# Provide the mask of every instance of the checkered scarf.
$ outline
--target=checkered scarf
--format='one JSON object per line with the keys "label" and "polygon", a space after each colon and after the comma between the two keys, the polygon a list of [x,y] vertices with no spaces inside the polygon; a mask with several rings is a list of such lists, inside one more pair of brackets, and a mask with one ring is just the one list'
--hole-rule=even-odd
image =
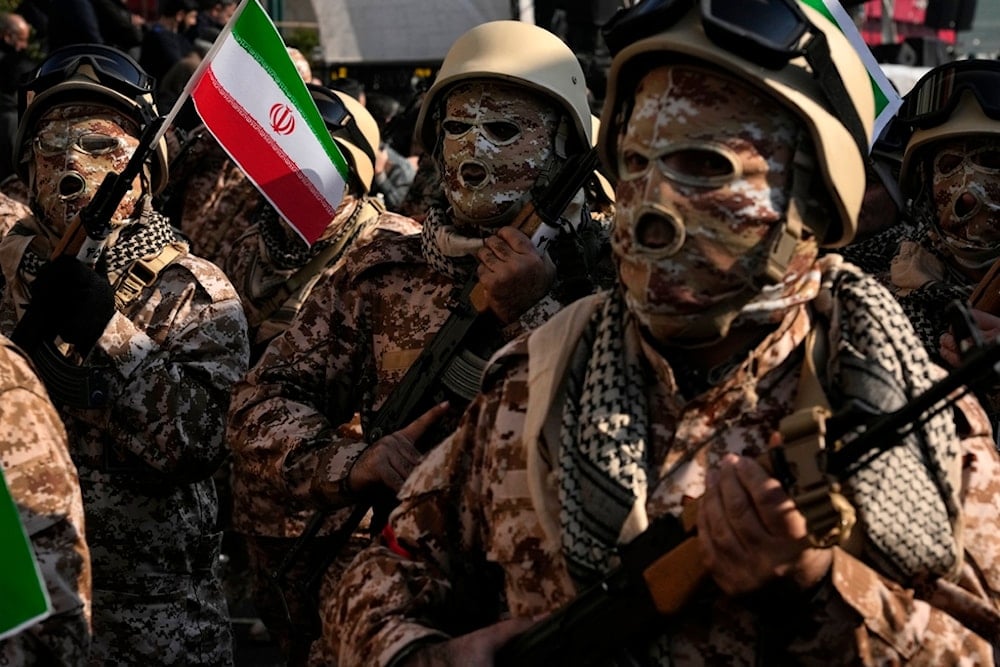
{"label": "checkered scarf", "polygon": [[[118,273],[135,261],[157,255],[167,245],[175,242],[187,244],[185,238],[170,224],[169,219],[146,205],[138,218],[126,222],[124,226],[115,230],[99,262],[99,267],[109,273]],[[41,256],[29,245],[22,258],[20,268],[22,274],[32,280],[42,266],[48,262],[48,257]],[[22,222],[17,233],[26,234],[37,233],[30,219]]]}
{"label": "checkered scarf", "polygon": [[647,432],[644,386],[636,352],[630,348],[623,331],[626,310],[621,292],[613,289],[602,308],[597,309],[576,346],[566,380],[566,408],[563,412],[557,465],[559,475],[560,519],[563,529],[563,551],[571,576],[578,582],[589,583],[605,572],[615,553],[621,527],[632,510],[644,512],[647,485],[646,454]]}
{"label": "checkered scarf", "polygon": [[[564,555],[570,574],[580,585],[592,582],[611,567],[623,523],[630,513],[643,513],[649,480],[645,460],[647,447],[646,398],[636,342],[624,335],[625,308],[622,296],[615,290],[597,311],[577,343],[568,370],[557,466]],[[887,575],[903,581],[954,574],[960,562],[961,541],[958,529],[960,454],[951,414],[946,411],[931,417],[904,440],[903,446],[891,448],[844,482],[844,489],[857,510],[865,539],[864,554]],[[821,291],[812,303],[828,331],[829,355],[822,375],[833,406],[857,402],[875,414],[893,411],[930,386],[932,365],[896,301],[872,279],[827,257]]]}
{"label": "checkered scarf", "polygon": [[475,252],[482,246],[484,240],[466,237],[456,232],[450,222],[446,210],[434,206],[428,210],[427,216],[422,224],[421,247],[424,258],[435,271],[453,278],[456,282],[466,280],[476,266]]}

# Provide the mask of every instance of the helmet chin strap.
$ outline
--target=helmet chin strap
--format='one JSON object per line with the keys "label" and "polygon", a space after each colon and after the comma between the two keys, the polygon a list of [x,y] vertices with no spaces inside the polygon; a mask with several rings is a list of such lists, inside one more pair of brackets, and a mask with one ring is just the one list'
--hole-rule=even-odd
{"label": "helmet chin strap", "polygon": [[[772,233],[767,258],[761,272],[754,280],[758,288],[779,283],[784,279],[798,243],[801,240],[804,226],[803,213],[807,208],[806,204],[808,200],[815,163],[811,155],[803,151],[800,140],[792,162],[793,171],[788,209],[783,221],[776,226]],[[822,240],[823,233],[816,232],[816,237]]]}

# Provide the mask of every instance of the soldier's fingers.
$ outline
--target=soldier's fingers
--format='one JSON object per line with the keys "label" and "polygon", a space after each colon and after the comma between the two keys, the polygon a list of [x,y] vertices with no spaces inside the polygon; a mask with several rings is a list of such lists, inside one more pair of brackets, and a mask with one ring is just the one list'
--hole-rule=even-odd
{"label": "soldier's fingers", "polygon": [[398,471],[390,466],[388,466],[382,469],[382,475],[381,475],[383,484],[397,494],[405,480],[405,476],[400,474]]}
{"label": "soldier's fingers", "polygon": [[513,251],[522,254],[530,253],[534,254],[538,252],[529,237],[519,230],[513,227],[508,226],[502,228],[497,232],[497,236],[503,240]]}
{"label": "soldier's fingers", "polygon": [[418,417],[412,422],[402,429],[399,434],[407,438],[410,443],[414,443],[433,425],[441,419],[446,413],[449,407],[449,403],[445,401],[434,406]]}
{"label": "soldier's fingers", "polygon": [[484,241],[484,246],[494,253],[502,262],[507,259],[515,252],[505,239],[498,235],[494,235],[487,237]]}
{"label": "soldier's fingers", "polygon": [[500,258],[487,246],[485,245],[476,252],[476,256],[480,267],[484,267],[491,270],[500,263]]}
{"label": "soldier's fingers", "polygon": [[769,541],[771,536],[780,538],[791,537],[796,539],[805,536],[804,523],[793,502],[777,480],[769,475],[758,463],[748,458],[741,458],[735,464],[735,473],[743,488],[749,495],[757,522],[747,524],[747,543],[754,547],[761,542]]}

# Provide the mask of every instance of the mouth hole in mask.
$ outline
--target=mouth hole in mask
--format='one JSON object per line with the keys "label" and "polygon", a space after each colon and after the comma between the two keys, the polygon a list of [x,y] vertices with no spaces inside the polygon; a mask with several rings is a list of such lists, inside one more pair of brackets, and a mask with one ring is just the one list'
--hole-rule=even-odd
{"label": "mouth hole in mask", "polygon": [[86,181],[78,174],[74,173],[70,173],[63,176],[60,180],[58,186],[59,197],[62,199],[71,199],[83,194],[86,190]]}
{"label": "mouth hole in mask", "polygon": [[488,177],[488,172],[484,165],[473,162],[465,162],[460,166],[459,174],[463,185],[473,189],[482,187],[486,184]]}
{"label": "mouth hole in mask", "polygon": [[635,226],[635,240],[638,246],[647,254],[659,257],[671,256],[677,252],[684,243],[685,235],[683,226],[671,216],[653,212],[645,212],[639,218]]}
{"label": "mouth hole in mask", "polygon": [[953,208],[954,212],[958,218],[965,218],[979,210],[979,199],[972,194],[967,192],[959,196],[955,201]]}

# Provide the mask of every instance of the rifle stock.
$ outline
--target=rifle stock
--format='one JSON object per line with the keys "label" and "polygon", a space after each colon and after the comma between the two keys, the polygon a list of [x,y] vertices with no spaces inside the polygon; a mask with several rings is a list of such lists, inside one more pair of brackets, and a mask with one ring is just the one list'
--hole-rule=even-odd
{"label": "rifle stock", "polygon": [[[511,640],[497,651],[495,663],[500,667],[538,667],[556,665],[588,665],[605,658],[615,651],[650,635],[671,615],[681,611],[705,578],[707,570],[698,553],[695,530],[698,500],[687,503],[680,519],[669,516],[656,518],[645,532],[621,548],[622,564],[569,603]],[[809,462],[835,483],[825,494],[833,498],[823,501],[839,510],[843,501],[836,492],[835,480],[844,478],[882,452],[894,446],[926,416],[946,408],[968,389],[993,380],[1000,370],[1000,338],[967,351],[961,364],[899,409],[860,423],[856,415],[842,414],[831,419],[830,448],[814,448]],[[799,438],[798,442],[775,446],[756,459],[788,489],[796,485],[795,473],[804,459],[801,451],[789,456],[789,449],[808,440]],[[809,522],[810,538],[815,546],[833,546],[831,535],[847,537],[843,526],[831,529],[827,522],[813,525],[814,513],[799,503],[815,502],[815,498],[801,499],[789,491]],[[806,495],[815,495],[815,488]]]}

